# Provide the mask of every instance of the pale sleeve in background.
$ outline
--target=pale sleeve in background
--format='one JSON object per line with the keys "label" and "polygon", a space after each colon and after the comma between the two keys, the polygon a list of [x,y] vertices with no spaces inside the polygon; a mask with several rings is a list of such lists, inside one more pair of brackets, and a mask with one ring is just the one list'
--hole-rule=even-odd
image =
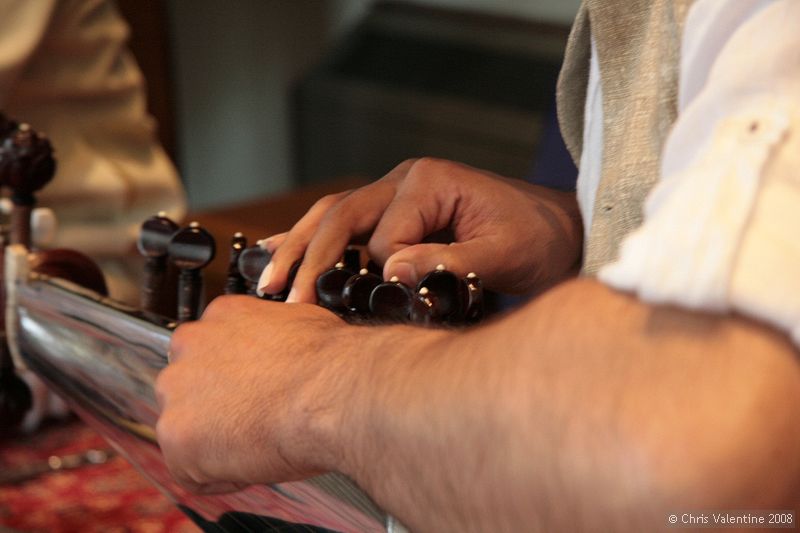
{"label": "pale sleeve in background", "polygon": [[660,181],[647,199],[644,224],[625,240],[618,261],[602,269],[598,278],[613,287],[637,293],[644,301],[716,312],[736,311],[768,323],[792,335],[796,343],[800,343],[800,214],[800,31],[800,3],[796,0],[697,0],[688,17],[682,48],[679,116],[664,148]]}
{"label": "pale sleeve in background", "polygon": [[135,273],[130,257],[138,227],[145,218],[162,210],[175,219],[183,218],[186,210],[185,196],[176,170],[157,140],[155,120],[146,111],[145,81],[126,45],[130,29],[109,0],[0,0],[0,108],[10,117],[26,122],[51,137],[59,164],[55,179],[39,194],[39,204],[54,209],[59,219],[59,231],[55,245],[79,250],[99,261],[111,286],[112,294],[119,299],[136,302]]}

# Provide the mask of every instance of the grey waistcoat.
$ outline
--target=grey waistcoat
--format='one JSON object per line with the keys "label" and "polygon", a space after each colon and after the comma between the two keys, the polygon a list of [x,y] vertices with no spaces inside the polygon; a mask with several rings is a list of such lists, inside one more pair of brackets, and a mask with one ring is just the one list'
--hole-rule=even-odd
{"label": "grey waistcoat", "polygon": [[588,82],[592,34],[596,43],[603,93],[604,137],[602,175],[596,198],[592,225],[584,246],[584,273],[591,275],[603,265],[616,258],[621,240],[641,223],[643,201],[658,177],[662,147],[676,114],[680,44],[686,13],[694,0],[584,0],[571,32],[557,89],[559,120],[565,141],[575,161],[579,161],[582,148],[584,107]]}

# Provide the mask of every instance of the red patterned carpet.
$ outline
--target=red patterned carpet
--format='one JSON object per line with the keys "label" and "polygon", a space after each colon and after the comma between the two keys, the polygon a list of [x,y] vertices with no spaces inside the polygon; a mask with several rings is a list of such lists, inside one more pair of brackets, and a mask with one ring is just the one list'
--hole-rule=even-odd
{"label": "red patterned carpet", "polygon": [[[0,436],[0,531],[9,528],[16,531],[50,533],[124,533],[159,533],[164,532],[195,533],[200,530],[123,459],[112,455],[102,464],[85,464],[76,468],[52,471],[48,467],[48,458],[55,456],[64,460],[79,457],[94,449],[110,452],[106,443],[99,435],[79,421],[73,419],[67,422],[51,423],[33,435]],[[37,467],[48,472],[37,475],[29,471]],[[59,459],[52,459],[56,467]]]}

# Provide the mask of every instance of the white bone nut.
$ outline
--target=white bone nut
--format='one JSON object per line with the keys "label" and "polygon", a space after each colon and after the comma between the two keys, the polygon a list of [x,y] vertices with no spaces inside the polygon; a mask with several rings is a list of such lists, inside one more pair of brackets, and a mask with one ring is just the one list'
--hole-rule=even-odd
{"label": "white bone nut", "polygon": [[33,209],[31,216],[31,237],[33,246],[39,248],[47,247],[54,242],[58,229],[58,223],[54,212],[49,208],[43,207]]}

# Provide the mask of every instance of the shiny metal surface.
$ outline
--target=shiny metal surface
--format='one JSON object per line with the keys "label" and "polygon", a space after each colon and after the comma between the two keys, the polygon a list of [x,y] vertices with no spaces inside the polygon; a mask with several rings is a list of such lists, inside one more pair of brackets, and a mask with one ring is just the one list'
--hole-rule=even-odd
{"label": "shiny metal surface", "polygon": [[125,457],[177,504],[186,505],[208,520],[230,511],[240,511],[342,531],[386,531],[387,517],[368,498],[347,479],[337,474],[329,474],[306,481],[255,487],[237,493],[218,496],[200,496],[188,493],[175,484],[167,471],[156,443],[154,429],[157,418],[157,408],[153,388],[156,375],[167,363],[166,355],[171,333],[167,322],[155,323],[140,313],[64,281],[34,275],[16,281],[14,332],[22,361],[68,402],[83,419],[97,430]]}

